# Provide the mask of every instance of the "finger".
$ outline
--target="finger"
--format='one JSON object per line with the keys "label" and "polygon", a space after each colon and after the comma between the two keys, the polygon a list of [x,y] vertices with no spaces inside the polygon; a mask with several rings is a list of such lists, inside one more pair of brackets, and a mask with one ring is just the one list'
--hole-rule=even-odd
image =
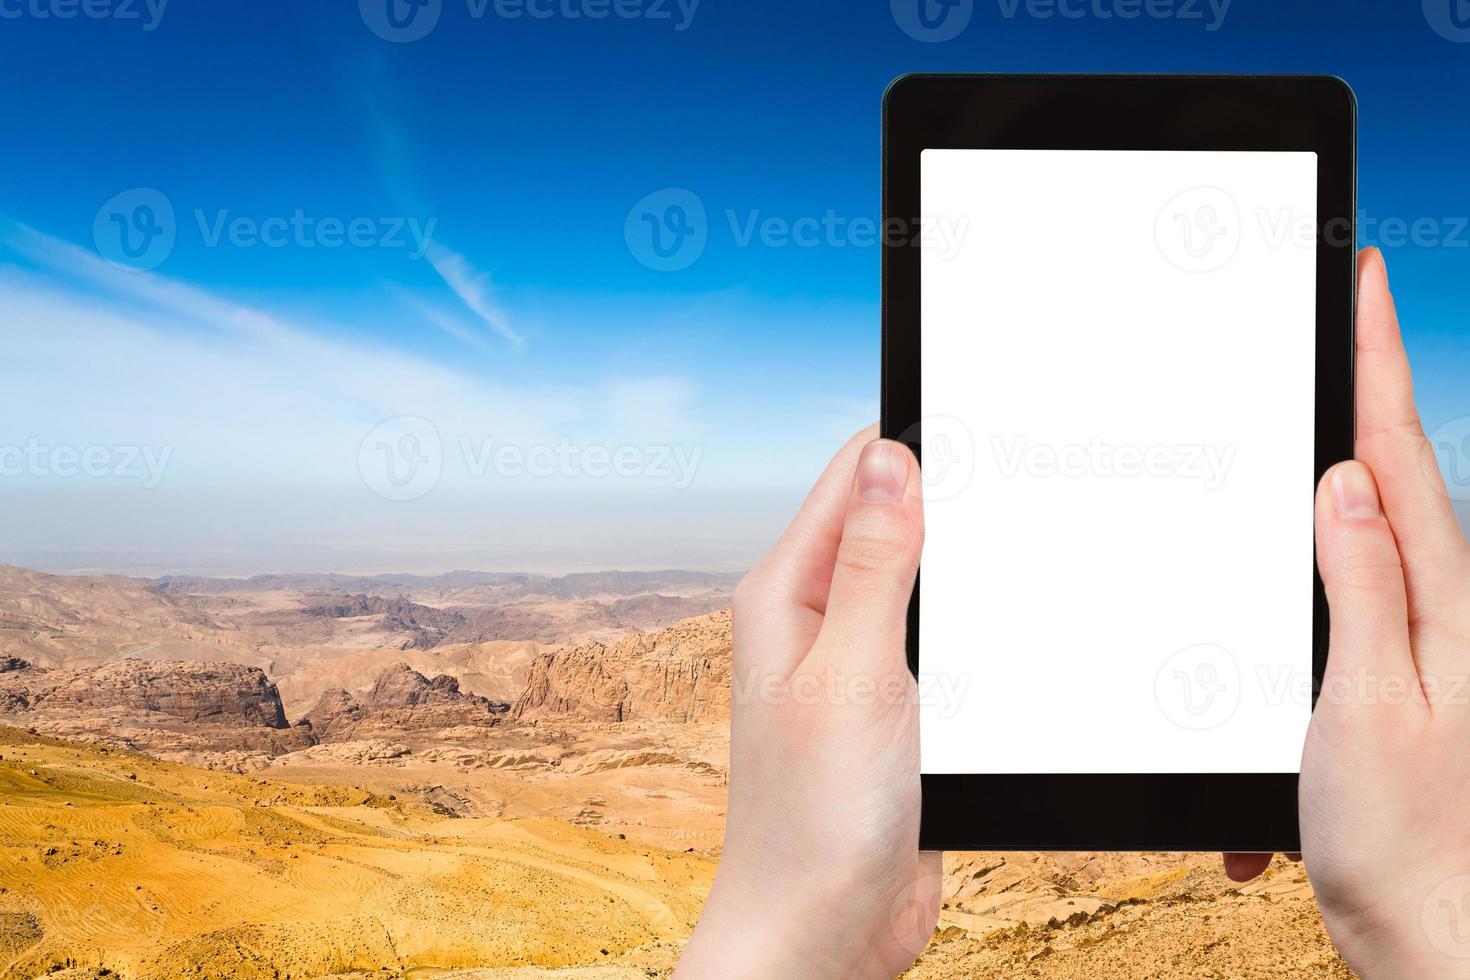
{"label": "finger", "polygon": [[1316,503],[1318,561],[1330,610],[1330,637],[1328,661],[1319,706],[1346,703],[1368,691],[1364,684],[1377,686],[1394,679],[1422,697],[1410,649],[1404,576],[1394,536],[1384,515],[1373,473],[1364,464],[1352,460],[1329,469],[1320,486]]}
{"label": "finger", "polygon": [[876,424],[857,433],[832,459],[806,498],[797,515],[770,552],[743,579],[734,598],[736,628],[740,636],[739,648],[760,658],[762,668],[788,675],[813,644],[820,628],[857,462],[863,447],[877,438]]}
{"label": "finger", "polygon": [[1369,465],[1377,479],[1383,506],[1403,558],[1412,623],[1443,621],[1459,604],[1470,567],[1470,556],[1433,454],[1424,433],[1415,404],[1412,378],[1382,255],[1377,249],[1366,249],[1359,255],[1357,331],[1357,424],[1356,457]]}
{"label": "finger", "polygon": [[1265,871],[1272,861],[1273,855],[1269,853],[1224,853],[1224,871],[1230,879],[1238,883],[1247,882],[1257,877]]}
{"label": "finger", "polygon": [[881,439],[863,449],[849,496],[841,540],[837,550],[824,620],[814,651],[840,659],[843,670],[878,675],[906,666],[904,646],[908,608],[918,567],[923,538],[923,517],[918,464],[910,450],[900,443]]}

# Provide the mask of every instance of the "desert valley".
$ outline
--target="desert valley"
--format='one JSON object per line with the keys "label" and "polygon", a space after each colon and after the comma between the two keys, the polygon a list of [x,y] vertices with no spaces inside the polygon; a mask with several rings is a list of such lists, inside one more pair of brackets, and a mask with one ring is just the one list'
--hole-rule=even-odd
{"label": "desert valley", "polygon": [[[58,576],[3,566],[0,590],[0,972],[9,977],[237,977],[398,976],[623,978],[668,976],[714,877],[723,827],[730,705],[730,595],[739,576],[686,572],[572,574],[563,577],[467,572],[436,576],[279,575],[242,579]],[[943,918],[913,977],[1350,976],[1326,940],[1301,867],[1280,862],[1250,886],[1230,884],[1213,854],[947,854]]]}

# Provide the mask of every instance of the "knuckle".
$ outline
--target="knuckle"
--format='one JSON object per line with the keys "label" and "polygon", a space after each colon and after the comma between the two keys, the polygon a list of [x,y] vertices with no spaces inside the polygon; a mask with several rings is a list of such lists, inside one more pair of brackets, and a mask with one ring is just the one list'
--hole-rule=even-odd
{"label": "knuckle", "polygon": [[1403,589],[1404,584],[1402,564],[1397,558],[1361,556],[1344,560],[1335,569],[1331,577],[1340,589],[1354,592],[1377,593]]}
{"label": "knuckle", "polygon": [[1420,418],[1416,413],[1409,412],[1381,420],[1363,423],[1356,436],[1358,442],[1369,446],[1382,442],[1406,444],[1421,448],[1429,444]]}
{"label": "knuckle", "polygon": [[918,552],[918,546],[913,536],[898,531],[873,528],[866,528],[845,534],[836,560],[840,568],[860,573],[886,571],[907,565],[914,560]]}

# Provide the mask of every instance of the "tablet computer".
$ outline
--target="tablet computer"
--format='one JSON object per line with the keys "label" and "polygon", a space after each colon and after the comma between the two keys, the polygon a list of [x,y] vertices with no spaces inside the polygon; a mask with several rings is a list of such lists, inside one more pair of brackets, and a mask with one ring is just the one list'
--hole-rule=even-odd
{"label": "tablet computer", "polygon": [[924,469],[926,542],[908,625],[909,661],[920,683],[924,849],[1147,849],[1298,850],[1297,789],[1301,751],[1325,661],[1328,621],[1313,551],[1314,486],[1329,466],[1352,456],[1355,214],[1355,101],[1345,83],[1328,77],[906,75],[884,97],[883,434],[913,446]]}

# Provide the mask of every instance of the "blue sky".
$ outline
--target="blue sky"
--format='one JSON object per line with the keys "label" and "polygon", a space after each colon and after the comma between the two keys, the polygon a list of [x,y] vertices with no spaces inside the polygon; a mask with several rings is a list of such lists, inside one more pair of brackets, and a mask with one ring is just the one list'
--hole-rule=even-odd
{"label": "blue sky", "polygon": [[[879,249],[854,230],[879,214],[879,97],[890,78],[909,70],[1329,72],[1352,82],[1361,108],[1360,206],[1372,221],[1433,219],[1435,241],[1386,248],[1431,429],[1470,413],[1464,380],[1470,373],[1470,235],[1464,161],[1470,157],[1470,34],[1451,2],[1324,5],[1262,0],[1159,0],[1127,19],[1128,0],[974,0],[969,24],[954,39],[926,44],[900,29],[903,2],[739,2],[712,0],[534,0],[534,18],[520,0],[439,0],[432,31],[404,44],[380,38],[386,0],[230,3],[168,0],[0,0],[0,79],[11,94],[0,174],[0,329],[12,354],[0,368],[3,443],[171,449],[166,479],[145,491],[127,475],[69,480],[33,472],[0,484],[12,560],[60,569],[249,571],[283,568],[746,566],[766,545],[834,446],[877,411]],[[637,477],[467,478],[461,442],[698,448],[697,474],[684,486],[643,457]],[[420,499],[385,499],[360,477],[360,444],[373,426],[398,417],[430,419],[444,443],[444,479]],[[677,272],[648,267],[624,234],[633,204],[668,187],[690,190],[710,218],[704,253]],[[105,203],[144,187],[172,207],[174,245],[148,273],[117,270],[95,230]],[[741,243],[742,229],[766,219],[833,221],[840,231],[812,245]],[[272,247],[253,238],[299,215],[311,230]],[[362,244],[326,247],[330,221],[359,222]]]}

